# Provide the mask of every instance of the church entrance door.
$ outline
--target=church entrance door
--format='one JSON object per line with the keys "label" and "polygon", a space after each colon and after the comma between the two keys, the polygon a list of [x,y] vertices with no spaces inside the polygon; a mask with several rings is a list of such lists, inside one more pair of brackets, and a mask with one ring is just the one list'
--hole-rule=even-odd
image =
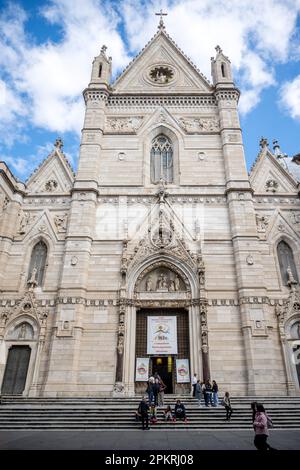
{"label": "church entrance door", "polygon": [[9,350],[3,381],[1,392],[2,395],[17,395],[22,394],[25,388],[26,381],[27,375],[31,352],[30,346],[12,346]]}
{"label": "church entrance door", "polygon": [[152,366],[152,373],[153,375],[156,371],[160,377],[167,388],[163,391],[168,394],[172,394],[173,392],[173,372],[172,374],[173,366],[173,359],[172,355],[167,357],[153,357],[151,358]]}

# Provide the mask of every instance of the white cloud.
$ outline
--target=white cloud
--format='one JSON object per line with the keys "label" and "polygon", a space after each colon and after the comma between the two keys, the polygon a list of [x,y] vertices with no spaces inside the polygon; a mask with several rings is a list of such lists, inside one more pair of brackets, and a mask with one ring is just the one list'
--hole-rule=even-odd
{"label": "white cloud", "polygon": [[[213,54],[215,45],[219,44],[230,58],[236,79],[242,92],[240,108],[243,113],[250,112],[259,102],[262,90],[276,83],[275,64],[287,62],[291,53],[299,48],[295,42],[295,28],[297,16],[300,10],[300,0],[230,0],[192,0],[162,1],[124,0],[119,3],[106,0],[50,0],[40,10],[41,19],[50,23],[59,30],[59,40],[55,42],[48,41],[38,45],[38,39],[27,33],[26,28],[28,18],[26,12],[14,4],[4,10],[0,16],[0,100],[6,104],[0,108],[0,132],[6,144],[12,144],[14,139],[20,140],[27,124],[58,133],[70,131],[78,134],[82,126],[84,109],[82,91],[89,82],[93,57],[98,54],[102,44],[108,45],[108,52],[113,58],[113,70],[115,74],[121,71],[131,59],[130,55],[138,53],[156,32],[158,19],[153,13],[163,8],[169,12],[165,21],[168,32],[205,75],[210,78],[210,58]],[[125,28],[126,38],[121,34],[120,20]],[[287,108],[295,117],[296,111],[290,104]]]}
{"label": "white cloud", "polygon": [[165,22],[169,34],[201,70],[210,79],[210,63],[209,58],[213,55],[215,46],[219,44],[232,63],[235,78],[242,92],[241,105],[241,112],[249,112],[260,100],[260,95],[263,89],[276,84],[275,73],[275,65],[289,60],[289,55],[295,48],[292,42],[294,38],[297,16],[300,11],[300,0],[242,0],[206,0],[170,1],[164,2],[150,1],[145,5],[143,1],[130,0],[124,2],[124,14],[128,40],[131,48],[137,50],[149,40],[156,28],[157,20],[153,13],[162,7],[169,12]]}
{"label": "white cloud", "polygon": [[284,108],[291,116],[292,118],[296,119],[300,119],[300,74],[295,79],[290,82],[287,82],[282,85],[280,92],[280,103]]}

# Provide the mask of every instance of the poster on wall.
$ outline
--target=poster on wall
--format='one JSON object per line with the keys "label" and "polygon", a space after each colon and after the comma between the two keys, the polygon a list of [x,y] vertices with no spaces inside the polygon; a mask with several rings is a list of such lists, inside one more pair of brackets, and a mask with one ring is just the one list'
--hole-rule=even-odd
{"label": "poster on wall", "polygon": [[147,354],[155,354],[159,355],[164,354],[177,354],[177,320],[176,316],[148,316],[147,321]]}
{"label": "poster on wall", "polygon": [[147,381],[149,377],[149,358],[136,358],[136,381]]}
{"label": "poster on wall", "polygon": [[189,383],[190,381],[189,361],[188,359],[176,359],[176,371],[177,383]]}

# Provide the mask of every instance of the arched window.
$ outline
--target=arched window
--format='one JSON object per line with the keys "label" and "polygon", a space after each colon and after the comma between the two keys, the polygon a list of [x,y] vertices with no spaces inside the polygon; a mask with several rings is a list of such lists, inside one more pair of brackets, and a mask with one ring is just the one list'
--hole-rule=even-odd
{"label": "arched window", "polygon": [[158,183],[162,178],[165,183],[173,183],[173,150],[172,145],[169,139],[164,135],[160,134],[152,141],[151,156],[151,183]]}
{"label": "arched window", "polygon": [[290,280],[291,274],[294,280],[298,282],[298,277],[292,250],[288,244],[284,241],[281,241],[277,247],[277,251],[280,268],[281,273],[282,281],[284,285],[288,285]]}
{"label": "arched window", "polygon": [[43,282],[44,275],[46,263],[47,253],[47,246],[43,241],[39,241],[34,247],[32,251],[30,264],[28,278],[28,282],[41,286]]}
{"label": "arched window", "polygon": [[226,76],[226,67],[225,63],[222,63],[221,65],[221,69],[222,77],[225,78]]}
{"label": "arched window", "polygon": [[99,68],[98,77],[100,78],[102,74],[102,63],[99,64]]}

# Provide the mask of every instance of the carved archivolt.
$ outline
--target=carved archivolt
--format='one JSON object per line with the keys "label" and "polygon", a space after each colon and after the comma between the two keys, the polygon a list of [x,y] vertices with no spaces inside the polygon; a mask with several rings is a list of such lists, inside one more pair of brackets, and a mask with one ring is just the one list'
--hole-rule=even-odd
{"label": "carved archivolt", "polygon": [[299,316],[300,320],[300,289],[298,284],[296,288],[295,285],[291,285],[291,291],[288,299],[283,305],[279,305],[279,304],[275,306],[275,314],[278,320],[280,330],[284,335],[284,327],[290,318]]}
{"label": "carved archivolt", "polygon": [[[16,325],[20,325],[20,335],[25,335],[29,334],[29,328],[26,324],[26,332],[24,325],[22,328],[22,323],[28,323],[32,326],[35,336],[37,329],[33,326],[36,325],[40,331],[40,337],[45,335],[46,324],[48,315],[48,311],[43,307],[39,307],[33,291],[27,291],[22,300],[12,307],[8,307],[1,315],[0,320],[0,338],[9,332],[12,334]],[[12,330],[12,325],[14,325]]]}

